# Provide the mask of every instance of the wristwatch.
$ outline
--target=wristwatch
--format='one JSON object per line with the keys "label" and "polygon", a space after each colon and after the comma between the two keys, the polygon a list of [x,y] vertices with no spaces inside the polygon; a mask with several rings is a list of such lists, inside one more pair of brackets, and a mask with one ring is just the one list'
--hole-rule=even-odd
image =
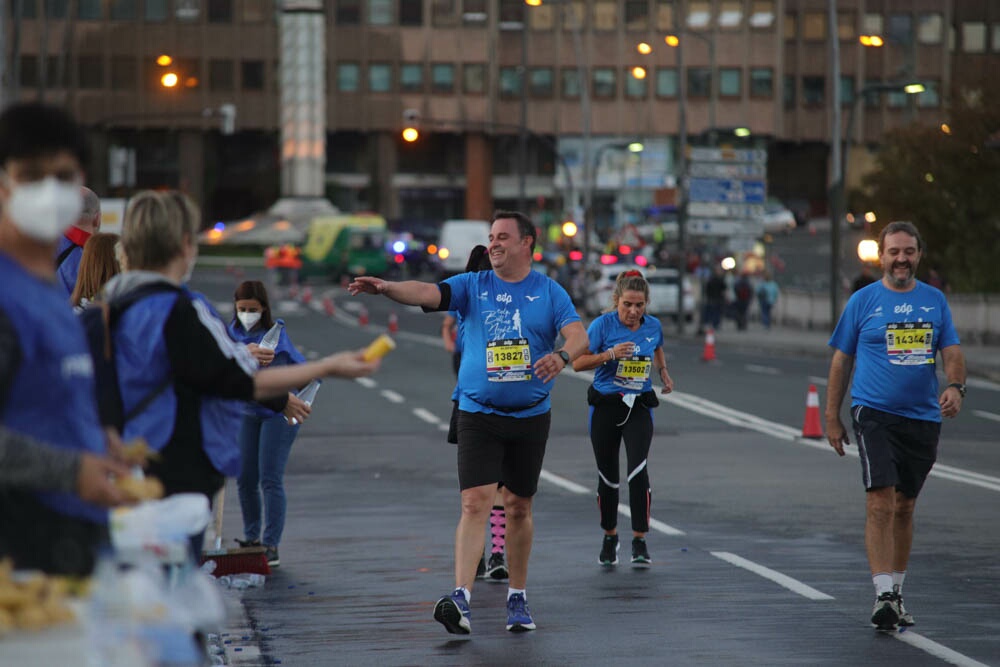
{"label": "wristwatch", "polygon": [[967,389],[965,384],[955,382],[957,383],[950,383],[947,387],[953,387],[957,389],[962,397],[965,398]]}
{"label": "wristwatch", "polygon": [[571,361],[570,356],[567,351],[560,349],[556,353],[564,362],[564,367],[569,366]]}

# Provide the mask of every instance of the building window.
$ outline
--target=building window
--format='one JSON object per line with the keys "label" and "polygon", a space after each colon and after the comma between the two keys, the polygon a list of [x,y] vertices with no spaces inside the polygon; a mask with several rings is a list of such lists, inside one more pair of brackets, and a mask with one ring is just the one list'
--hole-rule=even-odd
{"label": "building window", "polygon": [[838,38],[843,41],[853,41],[856,37],[856,28],[855,30],[856,14],[853,12],[839,12],[837,15],[837,28]]}
{"label": "building window", "polygon": [[996,24],[992,24],[991,48],[993,52],[1000,52],[1000,23]]}
{"label": "building window", "polygon": [[936,108],[940,106],[940,98],[938,92],[938,82],[929,82],[925,84],[925,90],[917,94],[917,106],[921,108]]}
{"label": "building window", "polygon": [[[49,19],[65,19],[68,14],[68,0],[46,0],[45,5],[45,16]],[[14,8],[12,6],[12,14]],[[24,18],[23,13],[21,18]]]}
{"label": "building window", "polygon": [[268,4],[266,0],[243,0],[241,7],[241,18],[244,23],[258,23],[262,22],[267,18]]}
{"label": "building window", "polygon": [[225,92],[234,90],[235,86],[234,75],[234,61],[227,59],[211,59],[209,62],[209,90],[215,92]]}
{"label": "building window", "polygon": [[863,18],[862,29],[862,34],[877,35],[884,35],[884,24],[883,15],[876,13],[866,13]]}
{"label": "building window", "polygon": [[500,0],[499,15],[499,19],[500,23],[512,23],[523,24],[524,20],[524,12],[526,6],[523,0]]}
{"label": "building window", "polygon": [[337,88],[338,92],[356,92],[359,90],[360,68],[357,63],[339,63],[337,66]]}
{"label": "building window", "polygon": [[874,79],[868,79],[865,83],[865,88],[869,90],[863,95],[863,102],[866,109],[877,109],[880,105],[880,97],[881,93],[876,88],[882,84],[881,81]]}
{"label": "building window", "polygon": [[887,94],[887,106],[891,109],[899,109],[907,107],[909,95],[902,91],[889,91]]}
{"label": "building window", "polygon": [[109,4],[109,12],[111,20],[133,21],[137,18],[138,13],[137,0],[115,0]]}
{"label": "building window", "polygon": [[394,14],[393,0],[368,0],[368,9],[369,7],[368,21],[369,25],[384,26],[393,24],[394,19],[393,12]]}
{"label": "building window", "polygon": [[360,11],[361,0],[336,0],[335,20],[338,25],[359,25],[361,9]]}
{"label": "building window", "polygon": [[649,21],[649,7],[648,0],[625,0],[625,14],[624,18],[626,30],[633,31],[647,30]]}
{"label": "building window", "polygon": [[489,17],[488,8],[488,0],[461,0],[462,4],[462,20],[465,25],[485,25]]}
{"label": "building window", "polygon": [[264,62],[261,60],[247,60],[241,62],[241,78],[243,91],[260,91],[264,90]]}
{"label": "building window", "polygon": [[570,99],[576,99],[580,97],[581,93],[579,70],[578,68],[563,68],[561,71],[561,94],[563,98]]}
{"label": "building window", "polygon": [[432,91],[439,93],[452,93],[454,90],[454,65],[450,64],[432,64],[431,76]]}
{"label": "building window", "polygon": [[169,4],[168,0],[145,0],[144,5],[144,19],[148,22],[162,22],[167,21],[169,9]]}
{"label": "building window", "polygon": [[624,73],[625,91],[626,98],[631,99],[646,99],[648,89],[647,78],[638,79],[632,75],[630,68],[626,68]]}
{"label": "building window", "polygon": [[[67,62],[62,56],[54,55],[50,55],[47,59],[47,84],[59,88],[67,88],[70,77],[69,68],[71,64]],[[63,65],[61,72],[61,81],[60,78],[60,65]]]}
{"label": "building window", "polygon": [[595,31],[614,31],[617,27],[617,3],[604,0],[596,0],[593,5],[593,26]]}
{"label": "building window", "polygon": [[742,0],[723,0],[720,5],[718,20],[719,27],[725,29],[739,29],[742,25],[743,4]]}
{"label": "building window", "polygon": [[753,0],[749,21],[751,28],[760,29],[764,29],[772,27],[775,22],[775,9],[773,0]]}
{"label": "building window", "polygon": [[673,0],[655,0],[656,4],[656,29],[662,31],[666,31],[675,29],[674,12],[675,8]]}
{"label": "building window", "polygon": [[803,13],[802,37],[806,41],[824,41],[827,35],[826,22],[826,16],[825,12],[812,11]]}
{"label": "building window", "polygon": [[593,98],[606,99],[614,98],[617,93],[616,71],[612,68],[605,68],[600,67],[592,69]]}
{"label": "building window", "polygon": [[555,26],[555,9],[552,5],[546,4],[533,7],[528,11],[529,24],[533,30],[542,31],[551,31]]}
{"label": "building window", "polygon": [[79,0],[78,5],[78,18],[82,20],[101,20],[103,17],[101,0]]}
{"label": "building window", "polygon": [[786,41],[796,41],[798,37],[798,19],[797,14],[789,12],[784,15],[783,32],[783,36]]}
{"label": "building window", "polygon": [[421,26],[423,23],[423,0],[399,0],[399,22],[401,26]]}
{"label": "building window", "polygon": [[370,63],[368,69],[368,87],[370,92],[379,93],[390,92],[392,88],[392,69],[390,64],[384,63]]}
{"label": "building window", "polygon": [[400,72],[400,89],[404,92],[423,92],[424,85],[423,78],[423,66],[420,64],[409,63],[401,65]]}
{"label": "building window", "polygon": [[962,38],[962,48],[964,53],[984,53],[986,48],[986,27],[985,23],[979,22],[967,22],[961,24]]}
{"label": "building window", "polygon": [[794,75],[788,75],[784,75],[783,88],[783,103],[785,109],[793,109],[796,104],[796,79]]}
{"label": "building window", "polygon": [[37,86],[39,82],[39,77],[38,56],[27,54],[23,54],[20,58],[19,79],[20,85],[25,88]]}
{"label": "building window", "polygon": [[483,64],[476,63],[474,64],[467,64],[463,65],[463,91],[468,94],[484,94],[486,91],[486,66]]}
{"label": "building window", "polygon": [[689,0],[686,20],[685,25],[690,28],[701,30],[708,28],[711,21],[711,3],[707,0]]}
{"label": "building window", "polygon": [[455,25],[457,18],[457,0],[432,0],[431,7],[432,21],[432,25],[438,27],[445,27]]}
{"label": "building window", "polygon": [[904,14],[890,14],[888,24],[888,32],[887,36],[889,41],[901,45],[908,45],[912,43],[913,39],[913,22],[912,15],[908,13]]}
{"label": "building window", "polygon": [[518,67],[501,67],[499,71],[499,93],[501,97],[506,99],[519,98],[522,92],[522,78]]}
{"label": "building window", "polygon": [[756,98],[771,98],[773,95],[773,78],[774,74],[772,68],[751,68],[750,73],[750,96]]}
{"label": "building window", "polygon": [[553,94],[554,84],[554,77],[552,68],[548,67],[538,67],[530,69],[529,78],[529,91],[531,96],[537,98],[551,98]]}
{"label": "building window", "polygon": [[662,98],[675,98],[679,95],[678,82],[678,74],[676,68],[659,68],[656,72],[656,96]]}
{"label": "building window", "polygon": [[104,87],[104,77],[103,58],[98,55],[85,55],[79,57],[77,75],[78,85],[80,89],[100,89]]}
{"label": "building window", "polygon": [[738,97],[742,95],[742,72],[740,68],[721,68],[719,71],[719,95],[725,97]]}
{"label": "building window", "polygon": [[207,7],[208,21],[212,23],[228,23],[232,22],[232,0],[208,0]]}
{"label": "building window", "polygon": [[688,97],[693,98],[710,96],[712,85],[712,74],[710,69],[705,67],[693,67],[688,69],[687,76],[688,83],[687,84]]}
{"label": "building window", "polygon": [[564,9],[561,13],[561,24],[564,31],[571,32],[576,29],[584,30],[586,27],[586,16],[585,3],[578,0],[572,0]]}
{"label": "building window", "polygon": [[825,77],[821,76],[803,76],[803,101],[806,106],[816,106],[823,105],[825,101]]}
{"label": "building window", "polygon": [[943,18],[941,14],[933,13],[935,14],[923,14],[918,17],[917,22],[917,38],[919,43],[924,44],[941,44],[943,37]]}
{"label": "building window", "polygon": [[135,91],[137,86],[138,71],[136,60],[130,56],[112,56],[111,61],[110,82],[112,90],[121,91]]}
{"label": "building window", "polygon": [[840,89],[841,105],[845,107],[849,107],[853,105],[855,94],[855,76],[843,75],[840,78]]}

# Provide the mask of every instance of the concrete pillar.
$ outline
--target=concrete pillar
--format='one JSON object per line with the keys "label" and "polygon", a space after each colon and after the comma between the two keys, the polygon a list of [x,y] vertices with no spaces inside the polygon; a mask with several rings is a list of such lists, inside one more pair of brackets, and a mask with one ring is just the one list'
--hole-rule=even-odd
{"label": "concrete pillar", "polygon": [[179,189],[187,194],[204,210],[204,184],[205,170],[204,137],[201,130],[179,130],[178,135],[178,159]]}
{"label": "concrete pillar", "polygon": [[465,150],[466,180],[465,215],[466,219],[487,220],[491,217],[494,207],[492,189],[493,172],[492,167],[492,145],[484,134],[471,132],[466,134]]}

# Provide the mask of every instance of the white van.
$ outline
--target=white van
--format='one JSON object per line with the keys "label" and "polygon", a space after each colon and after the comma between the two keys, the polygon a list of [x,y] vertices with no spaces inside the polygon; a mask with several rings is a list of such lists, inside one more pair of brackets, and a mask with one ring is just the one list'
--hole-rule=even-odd
{"label": "white van", "polygon": [[438,256],[442,258],[441,262],[444,275],[452,275],[464,271],[471,251],[477,245],[488,246],[488,239],[491,226],[489,222],[481,220],[448,220],[443,223],[441,228],[438,245]]}

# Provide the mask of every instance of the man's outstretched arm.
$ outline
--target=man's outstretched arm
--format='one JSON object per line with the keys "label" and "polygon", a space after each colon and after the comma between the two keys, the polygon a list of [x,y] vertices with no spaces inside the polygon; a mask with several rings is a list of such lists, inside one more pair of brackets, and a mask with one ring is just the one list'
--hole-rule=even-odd
{"label": "man's outstretched arm", "polygon": [[437,284],[417,281],[392,282],[369,276],[358,276],[348,286],[348,290],[352,296],[362,293],[373,294],[381,294],[401,304],[420,306],[429,310],[436,310],[441,302],[441,291]]}

